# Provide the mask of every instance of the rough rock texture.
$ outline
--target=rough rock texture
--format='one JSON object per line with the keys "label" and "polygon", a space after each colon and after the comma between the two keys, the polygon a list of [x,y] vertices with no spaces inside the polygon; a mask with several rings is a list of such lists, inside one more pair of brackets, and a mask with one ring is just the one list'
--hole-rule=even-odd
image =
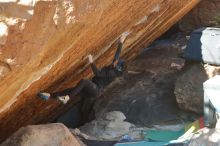
{"label": "rough rock texture", "polygon": [[74,85],[81,79],[91,77],[91,71],[86,63],[85,58],[89,53],[93,54],[98,65],[102,65],[110,63],[114,50],[116,41],[122,33],[128,31],[130,33],[123,47],[123,56],[128,59],[134,58],[137,54],[139,49],[149,44],[179,20],[185,14],[191,10],[199,1],[199,0],[121,0],[43,0],[7,0],[0,3],[0,16],[1,28],[5,32],[1,32],[0,61],[6,64],[2,68],[3,72],[0,84],[0,140],[2,140],[21,127],[25,125],[52,121],[73,103],[77,102],[78,98],[64,107],[53,101],[45,103],[36,97],[37,93],[42,90],[46,90],[50,92],[60,90]]}
{"label": "rough rock texture", "polygon": [[54,123],[55,124],[40,125],[36,125],[24,127],[21,128],[5,141],[1,144],[0,145],[3,146],[80,146],[80,144],[78,141],[66,127],[62,124]]}
{"label": "rough rock texture", "polygon": [[[124,135],[128,133],[130,128],[134,128],[135,126],[132,124],[123,120],[126,118],[124,114],[118,111],[111,111],[113,112],[106,113],[102,116],[104,117],[99,117],[99,118],[91,122],[86,124],[80,128],[81,131],[93,139],[104,140],[118,140]],[[110,117],[112,118],[109,118]]]}
{"label": "rough rock texture", "polygon": [[189,146],[219,146],[220,144],[220,129],[212,129],[204,128],[200,130],[199,130],[192,138],[190,142]]}
{"label": "rough rock texture", "polygon": [[[52,20],[49,20],[49,17],[52,17],[54,15],[52,11],[54,11],[52,7],[55,3],[50,0],[5,0],[0,2],[0,27],[1,31],[0,36],[0,60],[6,63],[12,67],[10,68],[15,68],[20,66],[27,62],[38,53],[39,53],[43,46],[55,31],[55,26]],[[45,14],[40,10],[45,7]]]}
{"label": "rough rock texture", "polygon": [[181,20],[179,24],[180,28],[181,29],[185,31],[190,32],[195,29],[200,27],[213,26],[220,26],[220,1],[218,0],[202,0],[200,4],[196,7],[188,14]]}
{"label": "rough rock texture", "polygon": [[191,111],[202,114],[203,112],[203,93],[204,95],[203,88],[203,82],[204,82],[208,79],[220,73],[220,67],[213,66],[209,65],[204,65],[200,63],[194,63],[186,66],[183,73],[180,75],[176,82],[175,87],[175,91],[176,99],[180,108],[189,111]]}

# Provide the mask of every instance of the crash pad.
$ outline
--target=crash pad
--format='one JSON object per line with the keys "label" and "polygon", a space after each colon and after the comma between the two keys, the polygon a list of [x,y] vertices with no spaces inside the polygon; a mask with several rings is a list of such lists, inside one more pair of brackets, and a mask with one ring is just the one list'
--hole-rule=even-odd
{"label": "crash pad", "polygon": [[137,141],[139,142],[135,142],[121,143],[116,144],[113,146],[162,146],[168,143],[169,142],[153,142],[141,141]]}
{"label": "crash pad", "polygon": [[193,122],[188,124],[183,128],[179,130],[174,131],[170,130],[163,130],[151,129],[144,131],[143,132],[143,133],[145,140],[160,141],[168,141],[175,140],[182,136],[183,134],[187,132],[187,133],[191,133],[195,132],[200,129],[204,127],[204,121],[203,117],[202,117],[197,120]]}
{"label": "crash pad", "polygon": [[156,130],[152,129],[150,130],[144,131],[145,139],[147,139],[155,141],[169,141],[177,139],[182,135],[183,135],[185,131],[184,130],[184,129],[179,130],[177,131],[161,130]]}

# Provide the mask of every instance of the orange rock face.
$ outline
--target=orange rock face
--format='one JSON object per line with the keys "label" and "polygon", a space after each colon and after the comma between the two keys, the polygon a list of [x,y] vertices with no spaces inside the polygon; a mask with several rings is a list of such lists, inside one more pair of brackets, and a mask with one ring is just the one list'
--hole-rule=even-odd
{"label": "orange rock face", "polygon": [[52,121],[73,104],[80,99],[77,98],[67,105],[63,106],[55,101],[44,102],[35,96],[39,91],[44,90],[51,92],[75,85],[81,78],[90,78],[91,72],[85,58],[89,54],[94,55],[97,65],[102,66],[108,64],[112,59],[115,49],[115,42],[123,32],[130,32],[123,46],[122,56],[127,60],[134,58],[138,53],[141,48],[148,45],[168,29],[195,6],[200,0],[115,0],[26,0],[6,0],[6,2],[0,2],[0,29],[3,30],[0,34],[0,69],[4,70],[0,77],[0,140],[4,139],[20,127],[25,125],[43,123]]}

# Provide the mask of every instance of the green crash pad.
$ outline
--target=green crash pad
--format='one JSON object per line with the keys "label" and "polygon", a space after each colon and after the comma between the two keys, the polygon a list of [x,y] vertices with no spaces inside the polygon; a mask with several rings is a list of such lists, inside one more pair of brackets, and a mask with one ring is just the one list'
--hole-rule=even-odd
{"label": "green crash pad", "polygon": [[144,131],[143,132],[144,138],[145,140],[158,141],[169,141],[178,139],[180,137],[186,133],[186,132],[191,133],[195,132],[200,129],[204,127],[204,121],[203,117],[202,117],[197,120],[193,122],[188,124],[182,129],[176,131],[168,130],[161,130],[151,129]]}
{"label": "green crash pad", "polygon": [[141,141],[137,141],[139,142],[135,142],[121,143],[116,144],[113,146],[162,146],[168,144],[168,142],[153,142]]}
{"label": "green crash pad", "polygon": [[169,141],[178,139],[178,138],[184,134],[185,130],[183,129],[182,129],[178,131],[161,130],[148,130],[143,132],[145,140],[146,139],[148,139],[154,141]]}

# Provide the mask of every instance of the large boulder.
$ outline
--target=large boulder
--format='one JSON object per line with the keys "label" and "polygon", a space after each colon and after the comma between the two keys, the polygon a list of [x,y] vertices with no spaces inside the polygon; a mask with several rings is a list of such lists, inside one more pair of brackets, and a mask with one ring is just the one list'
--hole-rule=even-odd
{"label": "large boulder", "polygon": [[195,29],[200,27],[213,26],[220,25],[220,1],[218,0],[202,0],[198,6],[196,7],[180,21],[179,25],[181,30],[185,31],[189,31],[189,32]]}
{"label": "large boulder", "polygon": [[201,114],[203,113],[203,93],[204,95],[203,88],[203,82],[204,82],[208,79],[220,73],[220,67],[213,66],[209,65],[204,65],[200,63],[195,63],[197,64],[193,64],[187,65],[183,73],[180,75],[175,84],[175,90],[174,92],[176,96],[176,99],[180,108],[187,111],[192,111]]}
{"label": "large boulder", "polygon": [[0,145],[1,146],[79,146],[81,145],[79,142],[66,127],[62,124],[56,123],[52,124],[42,125],[36,125],[24,127],[21,128],[5,141]]}
{"label": "large boulder", "polygon": [[[111,63],[116,47],[117,39],[125,32],[130,32],[123,46],[121,57],[125,57],[126,61],[134,58],[143,47],[150,44],[154,40],[160,36],[194,7],[200,0],[172,0],[167,1],[161,0],[0,0],[0,59],[6,66],[0,65],[1,80],[0,81],[0,142],[20,127],[34,123],[51,122],[63,112],[65,112],[69,106],[59,106],[54,100],[44,103],[36,96],[39,91],[44,91],[53,92],[71,87],[77,84],[80,79],[91,77],[92,73],[87,62],[86,56],[91,53],[94,57],[94,60],[98,67],[106,65]],[[77,102],[78,97],[73,99],[72,102]]]}

